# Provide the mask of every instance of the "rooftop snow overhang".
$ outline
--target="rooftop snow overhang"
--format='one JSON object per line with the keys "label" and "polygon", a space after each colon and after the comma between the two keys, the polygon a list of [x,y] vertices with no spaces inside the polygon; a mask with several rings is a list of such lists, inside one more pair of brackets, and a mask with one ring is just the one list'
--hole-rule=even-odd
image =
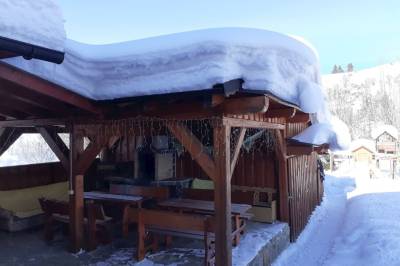
{"label": "rooftop snow overhang", "polygon": [[63,63],[64,57],[64,52],[62,52],[43,47],[15,40],[3,37],[0,36],[0,57],[4,58],[9,57],[21,56],[26,59],[29,60],[34,58],[37,59],[54,63],[59,64]]}

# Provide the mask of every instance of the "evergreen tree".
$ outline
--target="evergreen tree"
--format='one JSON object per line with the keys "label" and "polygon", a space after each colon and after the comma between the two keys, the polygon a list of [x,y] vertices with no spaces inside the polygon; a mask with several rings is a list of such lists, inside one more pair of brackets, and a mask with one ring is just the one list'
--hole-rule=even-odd
{"label": "evergreen tree", "polygon": [[336,73],[344,73],[344,71],[341,66],[340,64],[338,67],[338,72]]}
{"label": "evergreen tree", "polygon": [[347,72],[353,72],[354,71],[354,67],[352,63],[349,63],[347,66]]}
{"label": "evergreen tree", "polygon": [[331,73],[334,74],[338,73],[338,68],[336,64],[335,64]]}

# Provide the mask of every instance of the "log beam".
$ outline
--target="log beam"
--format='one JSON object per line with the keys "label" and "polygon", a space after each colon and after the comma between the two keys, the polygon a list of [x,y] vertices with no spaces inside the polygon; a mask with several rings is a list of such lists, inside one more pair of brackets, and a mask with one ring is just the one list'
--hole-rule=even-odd
{"label": "log beam", "polygon": [[60,161],[66,171],[68,171],[70,166],[69,161],[69,149],[55,131],[49,128],[43,127],[36,127],[37,132],[41,135],[51,149]]}
{"label": "log beam", "polygon": [[70,128],[71,131],[70,136],[70,157],[69,182],[70,190],[69,188],[70,202],[69,204],[70,208],[70,248],[71,252],[75,253],[80,251],[83,247],[84,223],[84,211],[83,188],[83,180],[84,178],[82,174],[78,174],[77,168],[77,164],[79,155],[83,150],[83,136],[78,134],[77,133],[73,125]]}
{"label": "log beam", "polygon": [[55,126],[66,125],[69,121],[65,119],[19,119],[17,120],[6,120],[0,121],[0,127],[26,127]]}
{"label": "log beam", "polygon": [[6,152],[11,145],[22,135],[22,132],[20,130],[13,128],[0,128],[1,132],[0,137],[0,156]]}
{"label": "log beam", "polygon": [[223,125],[232,127],[249,128],[255,128],[276,129],[281,130],[285,129],[285,125],[277,123],[275,123],[260,121],[249,120],[237,118],[224,117],[222,120]]}
{"label": "log beam", "polygon": [[206,153],[206,149],[203,145],[193,133],[186,127],[178,123],[174,122],[167,122],[166,126],[175,137],[186,149],[192,157],[212,180],[215,180],[216,175],[215,164],[212,158]]}
{"label": "log beam", "polygon": [[0,63],[0,78],[8,81],[28,89],[31,91],[56,100],[64,102],[85,111],[95,114],[102,114],[101,109],[96,106],[89,100],[81,96],[53,83],[49,82],[34,75],[7,64],[5,63]]}
{"label": "log beam", "polygon": [[215,231],[216,265],[232,265],[232,245],[231,230],[232,226],[231,211],[231,179],[230,140],[231,126],[219,125],[214,128],[214,143],[215,163],[217,172],[214,181],[214,196],[216,229]]}
{"label": "log beam", "polygon": [[255,97],[248,97],[232,98],[228,98],[224,100],[219,104],[213,107],[214,112],[218,114],[243,114],[260,113],[264,113],[268,110],[269,104],[269,98],[265,96],[259,96]]}
{"label": "log beam", "polygon": [[283,108],[279,109],[273,109],[267,110],[269,111],[265,113],[265,117],[272,118],[290,118],[294,117],[296,113],[296,109],[294,108]]}
{"label": "log beam", "polygon": [[230,168],[231,175],[233,175],[234,170],[237,163],[237,162],[240,152],[244,140],[245,134],[247,129],[245,128],[241,128],[240,131],[239,135],[235,148],[232,159],[231,163]]}
{"label": "log beam", "polygon": [[288,181],[287,158],[286,144],[285,137],[285,130],[275,130],[275,135],[277,143],[276,142],[275,153],[278,160],[279,168],[278,167],[279,177],[279,208],[280,220],[284,222],[289,222],[289,200]]}

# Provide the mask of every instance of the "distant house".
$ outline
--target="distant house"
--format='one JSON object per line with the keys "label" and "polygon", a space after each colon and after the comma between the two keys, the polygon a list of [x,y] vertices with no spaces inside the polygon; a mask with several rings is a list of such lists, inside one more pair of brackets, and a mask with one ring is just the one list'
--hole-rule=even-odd
{"label": "distant house", "polygon": [[392,126],[388,125],[385,125],[378,128],[372,132],[372,136],[375,141],[375,147],[378,153],[381,154],[397,154],[398,150],[398,132],[396,128]]}
{"label": "distant house", "polygon": [[352,157],[355,162],[361,162],[372,163],[375,159],[375,152],[376,154],[374,141],[366,139],[359,139],[354,141],[353,141],[351,145],[351,149]]}

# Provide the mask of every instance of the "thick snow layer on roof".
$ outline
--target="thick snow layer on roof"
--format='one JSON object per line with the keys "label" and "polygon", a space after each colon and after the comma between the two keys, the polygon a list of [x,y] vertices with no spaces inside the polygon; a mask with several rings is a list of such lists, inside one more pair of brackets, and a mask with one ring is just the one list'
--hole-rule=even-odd
{"label": "thick snow layer on roof", "polygon": [[373,139],[375,139],[385,132],[386,132],[392,136],[393,137],[397,139],[398,139],[398,131],[394,126],[390,125],[383,125],[376,128],[377,129],[372,130],[371,134]]}
{"label": "thick snow layer on roof", "polygon": [[[109,45],[87,45],[70,40],[66,41],[64,62],[60,66],[37,60],[26,61],[20,58],[13,58],[4,60],[8,63],[51,81],[79,94],[97,100],[108,100],[120,98],[210,89],[216,84],[242,78],[244,89],[272,95],[298,106],[305,112],[314,114],[313,123],[331,124],[330,114],[327,109],[321,87],[318,58],[313,48],[296,38],[265,30],[242,28],[219,28],[180,33]],[[325,126],[326,137],[335,148],[343,147],[343,143],[334,127]],[[318,125],[312,128],[322,128]]]}
{"label": "thick snow layer on roof", "polygon": [[357,139],[352,142],[350,146],[350,151],[354,151],[362,147],[366,148],[372,152],[374,153],[376,151],[375,147],[375,143],[373,140],[365,139]]}
{"label": "thick snow layer on roof", "polygon": [[330,123],[324,122],[319,122],[315,123],[297,135],[291,138],[299,142],[317,145],[328,144],[330,145],[330,149],[334,151],[337,150],[345,150],[349,148],[350,142],[350,136],[349,131],[346,125],[341,121],[334,116],[330,121]]}
{"label": "thick snow layer on roof", "polygon": [[99,100],[197,90],[212,88],[215,84],[241,78],[244,80],[244,88],[261,92],[270,93],[284,100],[298,105],[306,112],[314,113],[320,111],[322,99],[318,60],[312,49],[303,43],[288,36],[264,30],[239,28],[223,28],[193,31],[109,45],[88,45],[68,40],[65,49],[65,60],[62,65],[56,66],[43,62],[32,61],[28,62],[20,59],[9,59],[7,62],[50,80],[82,95]]}
{"label": "thick snow layer on roof", "polygon": [[59,51],[64,51],[64,44],[66,37],[62,12],[56,3],[52,0],[0,0],[0,36],[40,46]]}

